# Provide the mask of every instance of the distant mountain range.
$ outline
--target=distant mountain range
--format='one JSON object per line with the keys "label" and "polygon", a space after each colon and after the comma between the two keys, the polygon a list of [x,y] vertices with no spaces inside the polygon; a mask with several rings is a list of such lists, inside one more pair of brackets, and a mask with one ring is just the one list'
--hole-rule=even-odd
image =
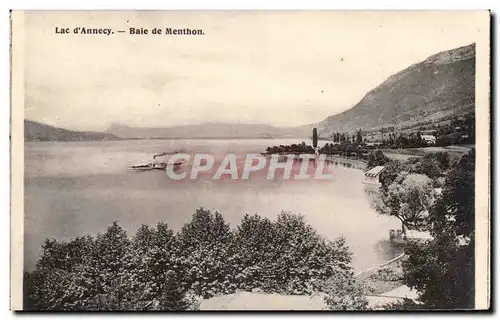
{"label": "distant mountain range", "polygon": [[63,129],[43,124],[33,121],[25,120],[24,133],[25,141],[91,141],[114,140],[119,140],[118,136],[106,133],[82,131],[75,131]]}
{"label": "distant mountain range", "polygon": [[318,123],[289,128],[260,124],[242,124],[212,123],[166,127],[133,127],[121,124],[112,124],[106,133],[73,131],[57,128],[32,121],[25,120],[25,140],[58,140],[67,141],[90,140],[140,139],[217,138],[307,138],[311,137],[313,127],[317,127],[321,138],[330,137],[333,132],[350,132],[360,129],[366,130],[386,126],[408,125],[453,116],[457,116],[474,112],[475,104],[475,44],[438,53],[391,76],[381,84],[369,92],[353,107],[339,114],[333,115]]}
{"label": "distant mountain range", "polygon": [[237,124],[215,123],[158,128],[132,127],[121,125],[112,125],[106,133],[99,132],[75,131],[59,128],[29,120],[25,120],[25,141],[95,141],[110,140],[133,139],[179,139],[183,138],[190,139],[222,139],[227,138],[231,139],[235,138],[244,139],[252,138],[256,139],[287,138],[308,138],[313,127],[306,126],[291,128],[281,128],[268,125]]}
{"label": "distant mountain range", "polygon": [[162,138],[164,139],[187,138],[195,139],[200,138],[214,139],[219,138],[239,138],[243,139],[248,138],[262,139],[273,138],[308,138],[311,134],[312,126],[292,127],[294,128],[279,127],[263,124],[239,124],[217,123],[208,123],[204,124],[188,125],[170,127],[158,128],[132,127],[113,123],[107,132],[122,138]]}
{"label": "distant mountain range", "polygon": [[474,112],[475,102],[475,44],[438,53],[391,76],[381,84],[369,92],[352,108],[344,112],[329,117],[318,124],[318,131],[323,136],[329,136],[334,132],[348,132],[353,130],[374,128],[384,126],[408,124],[443,118],[452,115],[460,115]]}

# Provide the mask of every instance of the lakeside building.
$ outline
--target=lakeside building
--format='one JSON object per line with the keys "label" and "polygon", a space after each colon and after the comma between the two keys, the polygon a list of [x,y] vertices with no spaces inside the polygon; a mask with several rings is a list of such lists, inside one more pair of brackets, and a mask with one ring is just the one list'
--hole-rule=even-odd
{"label": "lakeside building", "polygon": [[365,190],[369,192],[375,192],[380,188],[381,184],[379,180],[380,174],[384,169],[386,167],[382,166],[377,166],[365,172],[365,177],[362,183],[365,184]]}
{"label": "lakeside building", "polygon": [[422,139],[427,142],[428,145],[435,145],[436,143],[436,137],[432,135],[421,135],[421,139]]}

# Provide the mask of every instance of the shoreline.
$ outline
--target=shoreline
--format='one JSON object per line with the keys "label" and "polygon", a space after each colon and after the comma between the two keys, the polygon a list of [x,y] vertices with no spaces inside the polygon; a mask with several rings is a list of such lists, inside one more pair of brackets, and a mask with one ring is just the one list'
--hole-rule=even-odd
{"label": "shoreline", "polygon": [[376,266],[360,272],[354,275],[363,285],[365,288],[365,295],[379,295],[404,285],[402,278],[402,269],[401,262],[407,257],[404,252],[388,261]]}
{"label": "shoreline", "polygon": [[358,165],[358,167],[353,168],[355,169],[361,170],[365,171],[368,165],[368,162],[362,159],[355,159],[347,157],[336,155],[327,155],[327,159],[331,160],[332,161],[345,161],[345,163],[349,163],[351,164]]}
{"label": "shoreline", "polygon": [[[326,160],[333,162],[337,165],[342,164],[350,164],[350,168],[361,170],[365,170],[368,164],[369,163],[365,160],[358,158],[348,157],[337,155],[331,155],[323,154],[326,156]],[[290,153],[274,153],[270,154],[266,153],[261,153],[264,157],[269,157],[273,155],[283,156],[287,156],[294,155],[292,156],[297,156],[300,154]]]}

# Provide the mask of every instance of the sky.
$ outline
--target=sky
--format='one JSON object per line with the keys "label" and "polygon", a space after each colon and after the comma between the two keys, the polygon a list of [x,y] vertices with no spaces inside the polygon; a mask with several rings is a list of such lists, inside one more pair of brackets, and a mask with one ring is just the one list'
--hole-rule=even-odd
{"label": "sky", "polygon": [[[473,23],[467,23],[476,12],[379,12],[297,11],[269,12],[257,11],[241,12],[223,11],[215,12],[115,11],[63,12],[40,11],[24,13],[24,54],[25,118],[60,127],[77,130],[107,130],[111,123],[143,127],[161,127],[212,122],[266,124],[281,126],[294,126],[319,122],[329,116],[351,108],[368,92],[393,74],[436,53],[476,42],[480,31]],[[56,34],[55,27],[72,29],[76,27],[109,28],[128,31],[107,35]],[[204,36],[182,36],[153,35],[150,30],[156,28],[180,28],[203,29]],[[129,27],[150,29],[149,35],[132,35],[128,33]]]}

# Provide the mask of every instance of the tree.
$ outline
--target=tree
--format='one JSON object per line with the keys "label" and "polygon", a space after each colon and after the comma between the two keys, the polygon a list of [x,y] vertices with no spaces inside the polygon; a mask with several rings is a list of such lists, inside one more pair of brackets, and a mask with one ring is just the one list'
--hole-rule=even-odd
{"label": "tree", "polygon": [[385,165],[390,162],[390,159],[385,156],[382,151],[378,150],[376,150],[368,155],[368,158],[367,169],[370,169],[376,166],[381,166]]}
{"label": "tree", "polygon": [[363,140],[361,132],[361,129],[359,129],[356,134],[356,141],[358,144],[362,143]]}
{"label": "tree", "polygon": [[419,299],[426,308],[451,309],[474,308],[474,240],[465,245],[461,245],[459,241],[450,237],[444,237],[440,236],[430,241],[412,241],[406,245],[405,252],[409,258],[402,263],[404,275],[404,283],[410,287],[416,289],[421,293]]}
{"label": "tree", "polygon": [[305,221],[303,215],[283,211],[274,223],[274,237],[272,243],[273,250],[271,258],[268,262],[271,273],[269,278],[275,291],[288,294],[311,294],[317,290],[316,286],[318,281],[327,279],[335,275],[338,270],[350,271],[351,256],[343,238],[332,241],[321,236],[309,225]]}
{"label": "tree", "polygon": [[[433,221],[445,225],[451,224],[458,235],[464,236],[468,236],[474,232],[475,228],[475,187],[474,183],[475,179],[475,149],[468,154],[462,157],[447,176],[445,182],[442,195],[442,202],[445,206],[446,211],[440,211],[436,218],[440,220]],[[452,222],[448,221],[450,216],[453,217]]]}
{"label": "tree", "polygon": [[381,184],[381,192],[387,192],[387,191],[389,187],[396,179],[401,172],[406,169],[405,165],[402,162],[398,161],[391,161],[387,163],[386,162],[384,170],[382,170],[379,177],[379,181]]}
{"label": "tree", "polygon": [[429,156],[433,157],[437,160],[439,167],[441,171],[445,171],[449,169],[450,167],[450,160],[449,156],[447,152],[439,152],[435,153],[429,154],[423,157],[425,158]]}
{"label": "tree", "polygon": [[376,211],[380,214],[393,216],[397,218],[401,221],[403,235],[406,234],[406,228],[416,229],[419,230],[427,226],[427,221],[428,211],[435,201],[436,195],[436,191],[434,190],[432,180],[425,175],[417,174],[408,174],[403,172],[399,174],[395,181],[389,186],[385,192],[381,192],[378,197],[374,198],[374,206]]}
{"label": "tree", "polygon": [[312,136],[313,144],[313,148],[316,148],[318,144],[318,137],[317,128],[313,128],[313,138]]}
{"label": "tree", "polygon": [[95,252],[93,252],[93,262],[95,262],[95,266],[100,272],[100,281],[102,281],[103,287],[113,287],[119,279],[120,273],[124,271],[129,262],[127,254],[131,243],[127,236],[126,232],[118,224],[116,220],[109,226],[105,233],[98,235],[95,242]]}
{"label": "tree", "polygon": [[432,179],[436,179],[444,174],[444,172],[440,164],[434,155],[430,154],[420,158],[412,158],[408,159],[405,166],[407,171],[411,173],[419,174],[423,174]]}
{"label": "tree", "polygon": [[[26,272],[24,276],[24,288],[26,307],[32,310],[100,311],[109,310],[183,310],[196,308],[196,296],[211,297],[217,294],[233,293],[237,290],[251,290],[259,287],[262,291],[289,294],[310,294],[319,290],[323,282],[343,274],[342,290],[347,295],[356,288],[350,288],[352,281],[351,255],[343,238],[331,240],[319,235],[305,220],[302,215],[283,211],[274,222],[256,215],[245,215],[238,227],[233,232],[220,213],[200,208],[193,215],[191,220],[176,234],[162,221],[154,227],[142,225],[131,240],[116,221],[103,233],[94,238],[86,236],[67,242],[47,240],[43,246],[43,253],[33,272]],[[350,305],[353,299],[347,298],[342,304]],[[332,295],[332,301],[336,299],[337,290]]]}
{"label": "tree", "polygon": [[120,310],[125,308],[130,291],[128,281],[130,273],[133,269],[133,263],[131,249],[132,244],[125,231],[115,220],[107,229],[106,232],[97,235],[94,244],[94,249],[89,256],[86,257],[87,261],[83,266],[87,274],[82,278],[87,279],[95,279],[96,293],[89,300],[89,305],[84,309],[97,310]]}
{"label": "tree", "polygon": [[133,246],[131,260],[133,267],[126,280],[128,287],[128,294],[126,298],[129,302],[128,310],[173,310],[174,307],[180,310],[190,307],[186,297],[189,287],[185,278],[185,272],[180,262],[180,255],[178,251],[178,245],[173,232],[165,222],[158,222],[156,229],[144,225],[140,227],[133,240]]}
{"label": "tree", "polygon": [[173,270],[167,270],[164,274],[164,278],[162,283],[163,289],[157,298],[153,299],[152,310],[169,311],[173,311],[186,310],[191,307],[192,302],[187,296],[187,288],[179,281],[178,274]]}
{"label": "tree", "polygon": [[235,274],[232,263],[233,255],[231,248],[232,234],[229,226],[224,220],[222,215],[217,211],[213,213],[209,210],[200,207],[193,215],[191,221],[185,224],[177,235],[179,243],[179,251],[182,255],[182,268],[187,270],[186,277],[190,287],[198,295],[209,298],[216,294],[233,292],[236,288],[233,279]]}
{"label": "tree", "polygon": [[447,177],[442,195],[436,202],[431,211],[430,219],[432,240],[410,242],[405,249],[408,259],[403,264],[404,282],[421,293],[419,298],[423,308],[456,309],[473,308],[475,294],[474,281],[474,219],[475,215],[474,202],[474,175],[475,155],[473,150],[467,155],[463,156]]}
{"label": "tree", "polygon": [[324,301],[330,310],[355,311],[366,310],[368,306],[368,302],[365,296],[363,286],[353,277],[352,273],[348,273],[340,269],[336,274],[325,282],[322,286],[322,290],[325,294]]}
{"label": "tree", "polygon": [[234,232],[233,243],[236,253],[234,261],[237,273],[236,278],[239,289],[250,291],[255,288],[272,291],[272,284],[267,281],[272,275],[272,271],[269,267],[274,255],[273,251],[274,249],[275,229],[273,224],[268,218],[263,218],[256,214],[252,215],[245,214],[240,223]]}
{"label": "tree", "polygon": [[85,308],[88,300],[97,293],[97,287],[96,274],[89,266],[89,261],[88,257],[92,255],[94,250],[92,237],[87,236],[76,238],[69,242],[59,242],[55,240],[46,240],[42,247],[42,256],[31,273],[25,273],[25,284],[26,293],[25,301],[30,303],[26,306],[32,310],[80,310]]}
{"label": "tree", "polygon": [[235,231],[233,239],[236,255],[232,261],[237,273],[235,277],[239,289],[249,291],[255,288],[259,288],[265,292],[274,292],[286,294],[311,294],[319,289],[318,284],[335,275],[338,270],[349,272],[351,257],[343,238],[331,241],[317,234],[313,228],[306,223],[302,215],[283,211],[274,222],[256,215],[245,215]]}
{"label": "tree", "polygon": [[126,309],[131,290],[130,283],[126,282],[130,279],[132,257],[129,252],[130,244],[123,229],[116,222],[103,234],[98,235],[97,240],[89,236],[77,238],[69,242],[58,242],[54,240],[47,240],[44,246],[44,253],[34,270],[27,278],[31,287],[28,291],[33,307],[38,310],[65,310],[69,311],[88,310],[119,310]]}
{"label": "tree", "polygon": [[369,157],[368,167],[372,167],[377,163],[382,163],[385,165],[385,169],[380,174],[379,180],[381,184],[382,191],[386,192],[388,188],[396,179],[401,172],[404,172],[418,174],[422,174],[434,180],[443,176],[450,167],[450,162],[448,153],[444,152],[439,152],[437,153],[431,153],[421,157],[413,157],[404,162],[396,161],[390,161],[386,162],[382,160],[377,161],[375,157]]}

